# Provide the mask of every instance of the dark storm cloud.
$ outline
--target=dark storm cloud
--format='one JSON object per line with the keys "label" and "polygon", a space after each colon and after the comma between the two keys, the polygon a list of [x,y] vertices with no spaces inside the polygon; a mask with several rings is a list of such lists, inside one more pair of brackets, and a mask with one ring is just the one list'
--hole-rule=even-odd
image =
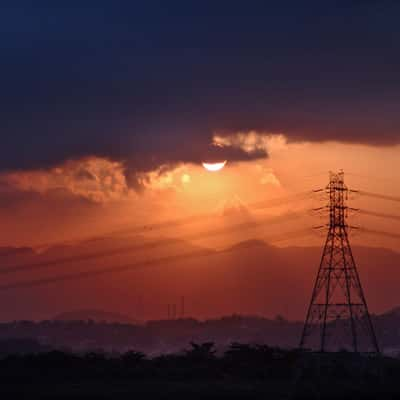
{"label": "dark storm cloud", "polygon": [[[254,1],[247,2],[223,1],[148,1],[138,2],[97,0],[93,1],[22,1],[4,2],[0,13],[1,53],[0,129],[2,140],[0,148],[0,170],[50,167],[68,159],[91,155],[102,156],[125,161],[133,173],[183,161],[199,162],[207,156],[213,132],[228,132],[255,129],[272,132],[282,132],[294,140],[337,140],[378,144],[398,143],[400,136],[399,96],[400,83],[398,77],[400,63],[398,19],[400,15],[400,6],[391,1],[286,1],[276,2]],[[262,152],[249,154],[237,149],[225,149],[224,158],[243,160],[267,156]]]}

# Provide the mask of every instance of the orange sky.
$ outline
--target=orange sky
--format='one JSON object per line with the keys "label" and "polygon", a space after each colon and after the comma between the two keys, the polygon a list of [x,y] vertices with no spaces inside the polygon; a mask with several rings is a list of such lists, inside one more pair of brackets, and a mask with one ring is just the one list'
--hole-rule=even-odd
{"label": "orange sky", "polygon": [[[201,244],[222,246],[249,237],[267,238],[275,235],[321,224],[324,220],[306,211],[323,205],[324,200],[316,196],[278,206],[255,210],[251,205],[256,202],[283,197],[325,186],[328,179],[328,171],[343,168],[346,182],[351,188],[394,195],[399,195],[397,171],[400,167],[400,146],[380,147],[330,142],[320,143],[288,143],[284,135],[269,135],[250,131],[222,138],[216,135],[214,139],[217,144],[228,144],[251,151],[257,148],[266,148],[270,158],[239,163],[229,163],[219,172],[208,172],[200,165],[184,164],[147,173],[142,178],[143,188],[139,193],[127,187],[121,163],[98,158],[90,158],[68,162],[50,170],[9,173],[1,177],[22,199],[2,207],[1,216],[4,225],[0,235],[0,245],[38,245],[44,243],[83,238],[128,227],[144,225],[195,215],[210,214],[216,217],[183,226],[172,225],[171,230],[151,231],[151,234],[186,238],[197,233],[249,220],[262,221],[269,216],[276,216],[296,211],[304,212],[304,218],[286,221],[274,226],[266,224],[261,228],[210,239],[204,235]],[[398,203],[375,200],[353,195],[349,205],[394,214],[400,214]],[[372,229],[396,231],[396,222],[351,213],[351,224]],[[397,248],[397,240],[355,234],[355,240],[361,243]],[[288,245],[293,243],[310,244],[320,243],[321,238],[316,235],[296,241],[290,240],[282,244]]]}
{"label": "orange sky", "polygon": [[[71,161],[50,170],[15,172],[1,176],[12,194],[0,209],[2,223],[0,245],[32,245],[42,252],[52,245],[72,240],[76,245],[82,239],[101,236],[116,238],[117,242],[86,242],[82,248],[75,247],[71,253],[75,256],[86,251],[103,251],[142,242],[177,237],[192,244],[177,243],[148,250],[67,263],[2,276],[2,285],[19,281],[34,280],[128,263],[173,255],[202,248],[222,249],[253,238],[269,241],[275,246],[323,246],[324,231],[315,231],[311,227],[325,224],[328,216],[311,211],[328,203],[320,194],[312,194],[312,190],[324,187],[328,181],[328,171],[344,168],[346,182],[350,188],[400,197],[397,174],[400,167],[400,146],[382,147],[337,143],[288,143],[283,135],[270,136],[252,132],[229,137],[230,143],[251,150],[256,146],[265,146],[270,158],[239,163],[228,162],[219,172],[209,172],[199,165],[183,164],[142,175],[142,190],[138,192],[128,188],[121,163],[95,158]],[[165,301],[173,301],[183,294],[187,296],[193,315],[206,318],[233,312],[256,313],[271,316],[279,312],[284,314],[288,300],[282,291],[288,281],[297,286],[295,306],[291,308],[289,317],[302,319],[318,263],[319,250],[302,260],[302,270],[296,271],[296,258],[287,250],[287,264],[274,264],[280,261],[252,259],[250,276],[245,276],[246,266],[251,257],[245,260],[232,260],[230,253],[218,255],[210,261],[221,264],[203,265],[201,259],[178,262],[171,276],[169,267],[140,272],[108,274],[94,279],[75,280],[25,289],[2,292],[2,300],[16,305],[10,312],[1,314],[0,319],[25,318],[43,318],[59,311],[83,307],[96,307],[134,313],[140,298],[148,305],[140,316],[144,318],[165,318]],[[369,262],[367,252],[357,250],[356,255],[360,253],[360,272],[367,289],[372,311],[382,312],[400,302],[391,278],[383,276],[377,287],[375,280],[381,268],[380,260]],[[400,203],[352,194],[348,203],[352,207],[400,216]],[[394,219],[384,219],[350,211],[349,224],[363,228],[398,233],[398,222]],[[359,230],[351,230],[351,244],[386,247],[397,251],[399,239],[366,234]],[[71,254],[68,247],[55,247],[44,258],[57,259]],[[268,270],[262,281],[253,275],[260,267]],[[3,261],[4,265],[24,264],[24,260]],[[110,298],[100,299],[96,293],[109,292]],[[220,287],[225,287],[227,296],[219,296]],[[28,263],[36,263],[43,259],[28,258]],[[257,288],[257,294],[252,297],[252,285]],[[210,287],[210,279],[221,284]],[[270,291],[265,295],[263,284]],[[190,266],[190,275],[184,268]]]}

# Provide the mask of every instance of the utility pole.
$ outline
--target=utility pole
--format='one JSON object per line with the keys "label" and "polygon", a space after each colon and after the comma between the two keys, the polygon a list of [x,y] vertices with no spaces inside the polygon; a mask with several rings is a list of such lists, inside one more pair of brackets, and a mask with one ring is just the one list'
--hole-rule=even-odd
{"label": "utility pole", "polygon": [[172,319],[174,319],[175,321],[176,317],[176,304],[173,304],[172,307]]}
{"label": "utility pole", "polygon": [[185,315],[185,298],[183,295],[181,298],[181,318],[183,319]]}
{"label": "utility pole", "polygon": [[322,352],[329,351],[338,351],[344,349],[355,352],[366,352],[379,353],[379,348],[352,252],[348,236],[347,214],[348,208],[346,204],[349,190],[344,183],[344,174],[341,170],[339,173],[330,173],[330,181],[326,189],[329,199],[329,222],[327,236],[308,310],[300,342],[300,348],[306,348]]}

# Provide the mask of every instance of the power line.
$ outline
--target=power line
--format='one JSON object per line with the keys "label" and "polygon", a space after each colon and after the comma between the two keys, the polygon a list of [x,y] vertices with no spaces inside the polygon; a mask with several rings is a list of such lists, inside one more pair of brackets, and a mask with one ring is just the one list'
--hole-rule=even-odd
{"label": "power line", "polygon": [[385,178],[377,176],[367,175],[360,174],[356,173],[350,173],[346,171],[346,175],[348,176],[350,176],[348,175],[357,177],[370,181],[371,179],[376,181],[379,182],[387,182],[397,184],[400,182],[398,180]]}
{"label": "power line", "polygon": [[204,238],[219,236],[229,234],[234,232],[252,229],[262,227],[268,223],[268,226],[283,222],[284,221],[302,217],[303,213],[292,213],[285,216],[265,219],[258,221],[249,221],[213,230],[208,230],[186,235],[183,239],[178,237],[152,241],[134,245],[121,246],[117,248],[83,254],[57,258],[49,260],[39,261],[34,263],[22,264],[6,267],[0,269],[0,275],[10,274],[22,271],[47,268],[73,262],[93,260],[105,257],[118,255],[135,251],[151,250],[175,244],[180,240],[198,240]]}
{"label": "power line", "polygon": [[375,235],[388,237],[393,238],[395,239],[400,238],[400,234],[392,233],[393,232],[382,231],[365,228],[360,228],[361,231],[366,233],[369,234]]}
{"label": "power line", "polygon": [[[124,234],[138,234],[171,228],[174,227],[187,225],[192,223],[201,222],[211,219],[215,219],[218,215],[217,213],[205,213],[201,214],[193,214],[189,216],[181,218],[172,219],[156,223],[132,226],[104,232],[100,235],[79,238],[72,240],[59,241],[48,243],[44,243],[34,246],[37,248],[48,248],[54,246],[68,244],[79,241],[92,241],[101,239],[106,236]],[[250,209],[259,210],[291,203],[312,196],[312,191],[303,191],[286,196],[278,197],[262,201],[255,202],[244,205]]]}
{"label": "power line", "polygon": [[[127,264],[120,266],[110,266],[87,271],[65,274],[52,277],[32,280],[18,281],[3,285],[0,285],[0,291],[5,291],[13,289],[27,288],[45,285],[53,283],[83,279],[105,274],[139,270],[154,267],[160,267],[166,264],[182,260],[203,258],[209,256],[213,256],[230,253],[236,250],[235,246],[222,251],[204,250],[204,249],[173,255],[158,258],[134,263]],[[275,243],[285,241],[292,238],[306,236],[312,233],[310,229],[303,229],[301,230],[289,232],[279,237],[271,238],[267,238],[268,243]]]}
{"label": "power line", "polygon": [[293,202],[297,202],[299,200],[304,199],[311,196],[314,193],[311,191],[304,191],[306,192],[301,192],[288,196],[262,201],[251,203],[247,206],[251,209],[256,209],[254,210],[261,209],[279,206],[284,204],[288,204]]}
{"label": "power line", "polygon": [[358,209],[357,211],[361,214],[377,217],[395,220],[400,220],[400,215],[392,214],[382,213],[375,211],[363,209]]}
{"label": "power line", "polygon": [[396,202],[400,202],[400,197],[382,194],[380,193],[376,193],[360,190],[355,190],[357,191],[352,191],[354,192],[364,196],[375,198],[383,200],[393,201]]}

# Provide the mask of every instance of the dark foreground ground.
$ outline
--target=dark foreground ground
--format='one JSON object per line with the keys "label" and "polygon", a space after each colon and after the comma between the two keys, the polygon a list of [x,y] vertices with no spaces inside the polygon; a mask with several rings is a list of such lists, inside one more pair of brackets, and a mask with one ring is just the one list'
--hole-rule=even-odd
{"label": "dark foreground ground", "polygon": [[211,342],[199,345],[193,344],[190,350],[177,354],[164,355],[149,359],[141,353],[131,352],[121,355],[110,355],[91,353],[80,355],[58,352],[51,352],[38,354],[10,355],[0,360],[0,394],[3,399],[19,398],[34,399],[38,398],[79,399],[198,399],[202,398],[251,399],[267,398],[276,399],[300,398],[353,399],[383,399],[400,398],[400,361],[396,359],[340,353],[319,355],[278,349],[265,346],[254,346],[234,344],[223,354],[216,356]]}

